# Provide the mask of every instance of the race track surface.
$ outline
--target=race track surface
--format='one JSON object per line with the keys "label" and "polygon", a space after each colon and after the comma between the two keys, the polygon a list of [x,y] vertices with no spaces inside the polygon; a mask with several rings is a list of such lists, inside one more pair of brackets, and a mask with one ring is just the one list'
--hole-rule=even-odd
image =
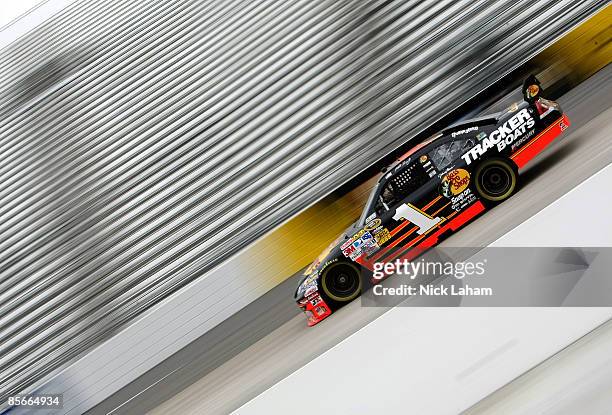
{"label": "race track surface", "polygon": [[[264,297],[247,312],[262,314],[255,322],[239,316],[232,322],[233,328],[224,327],[181,352],[179,356],[146,375],[93,409],[91,413],[143,413],[149,411],[154,414],[224,414],[232,411],[384,313],[385,308],[362,308],[360,301],[354,301],[317,326],[310,328],[291,300],[291,291],[296,287],[294,277]],[[608,66],[559,100],[572,123],[571,128],[539,156],[522,175],[523,187],[513,198],[489,212],[446,241],[442,246],[486,246],[570,190],[590,176],[612,162],[611,127],[612,68]],[[505,105],[517,100],[518,96],[514,94]],[[305,384],[305,390],[315,386]]]}

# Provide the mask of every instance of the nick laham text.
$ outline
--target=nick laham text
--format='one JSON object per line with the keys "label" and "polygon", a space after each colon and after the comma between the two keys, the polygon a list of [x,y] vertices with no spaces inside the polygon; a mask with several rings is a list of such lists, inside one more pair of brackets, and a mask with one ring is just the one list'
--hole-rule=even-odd
{"label": "nick laham text", "polygon": [[404,284],[397,287],[384,287],[379,285],[373,286],[373,294],[379,296],[441,296],[493,296],[493,289],[488,287],[472,287],[466,284],[462,286],[457,286],[453,285],[449,286],[443,286],[431,284],[423,285],[410,285]]}

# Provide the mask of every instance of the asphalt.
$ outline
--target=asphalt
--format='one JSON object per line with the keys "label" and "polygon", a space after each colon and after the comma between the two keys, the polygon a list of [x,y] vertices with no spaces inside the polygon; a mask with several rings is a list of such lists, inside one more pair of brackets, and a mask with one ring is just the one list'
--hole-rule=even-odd
{"label": "asphalt", "polygon": [[[354,301],[317,326],[309,329],[290,297],[297,281],[294,276],[224,323],[140,378],[93,409],[90,413],[215,414],[229,413],[383,314],[388,309],[361,307],[360,301]],[[571,120],[571,129],[536,158],[529,168],[522,172],[522,186],[517,194],[444,242],[444,246],[486,246],[612,162],[611,130],[609,124],[612,114],[610,99],[612,95],[612,68],[608,66],[558,100]],[[518,96],[515,92],[499,105],[503,106],[517,100]]]}
{"label": "asphalt", "polygon": [[609,386],[612,375],[612,357],[609,352],[612,345],[612,320],[604,324],[526,373],[465,411],[463,415],[481,415],[507,413],[518,414],[547,413],[559,415],[586,414],[606,414],[612,406],[612,391]]}

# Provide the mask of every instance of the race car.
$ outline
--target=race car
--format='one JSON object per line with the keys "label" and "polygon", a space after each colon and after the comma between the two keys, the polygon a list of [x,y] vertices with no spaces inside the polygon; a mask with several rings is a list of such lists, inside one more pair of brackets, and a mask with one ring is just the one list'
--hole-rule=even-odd
{"label": "race car", "polygon": [[387,275],[373,279],[374,264],[413,259],[469,223],[488,209],[508,199],[518,189],[519,171],[569,126],[569,120],[557,103],[541,97],[540,83],[533,75],[525,81],[522,89],[524,100],[499,113],[458,123],[438,133],[401,156],[395,163],[385,169],[371,192],[360,218],[336,239],[304,272],[294,296],[298,306],[305,313],[309,327],[317,324],[342,306],[358,297],[369,285],[378,283]]}

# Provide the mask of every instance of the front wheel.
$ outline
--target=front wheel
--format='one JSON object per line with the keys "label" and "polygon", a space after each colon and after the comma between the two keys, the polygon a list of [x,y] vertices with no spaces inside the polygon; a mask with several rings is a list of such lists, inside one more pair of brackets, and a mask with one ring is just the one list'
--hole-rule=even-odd
{"label": "front wheel", "polygon": [[324,294],[335,302],[344,303],[351,301],[361,294],[362,282],[359,268],[354,264],[347,262],[337,262],[328,266],[323,272],[321,276],[321,284]]}
{"label": "front wheel", "polygon": [[482,198],[490,202],[500,203],[510,197],[516,191],[518,180],[518,172],[511,163],[503,159],[488,159],[479,165],[475,174],[475,185],[478,195]]}

